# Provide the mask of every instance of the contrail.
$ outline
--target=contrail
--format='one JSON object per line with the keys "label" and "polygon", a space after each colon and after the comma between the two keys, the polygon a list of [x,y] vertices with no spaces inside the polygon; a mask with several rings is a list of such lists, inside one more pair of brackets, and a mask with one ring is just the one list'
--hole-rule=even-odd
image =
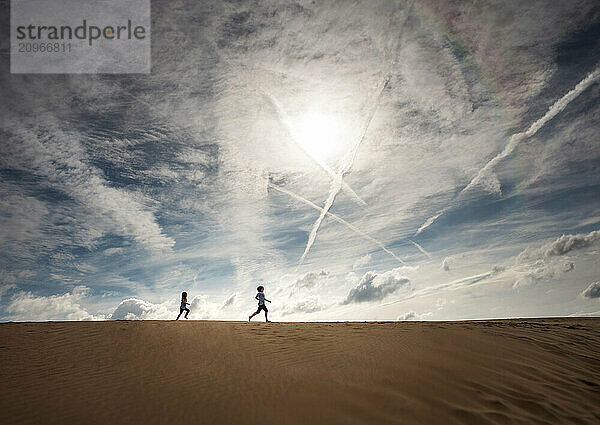
{"label": "contrail", "polygon": [[416,297],[430,294],[431,293],[436,293],[441,290],[455,290],[463,287],[472,285],[492,276],[491,272],[484,273],[455,280],[450,282],[429,287],[416,291],[400,299],[381,304],[378,306],[385,306],[403,302]]}
{"label": "contrail", "polygon": [[[372,242],[399,262],[404,265],[405,263],[391,251],[385,247],[382,243],[340,217],[328,211],[325,214],[340,223],[344,225],[356,233],[362,236]],[[310,201],[292,192],[282,188],[268,181],[268,187],[285,194],[323,213],[324,209]]]}
{"label": "contrail", "polygon": [[[459,196],[471,189],[483,180],[497,163],[512,154],[515,148],[524,140],[533,136],[547,123],[566,108],[566,106],[576,98],[591,85],[597,81],[600,77],[600,68],[597,68],[589,74],[571,90],[553,104],[548,110],[546,114],[532,124],[526,131],[514,134],[510,138],[503,151],[490,160],[458,195]],[[448,210],[448,207],[442,210],[436,215],[427,219],[425,223],[418,229],[415,235],[417,235],[430,226],[443,214]]]}
{"label": "contrail", "polygon": [[[306,156],[324,170],[329,175],[332,180],[335,179],[335,173],[326,163],[311,155],[295,137],[286,114],[284,110],[279,103],[268,91],[264,90],[258,85],[244,79],[245,84],[252,87],[255,90],[266,100],[272,105],[279,120],[283,125],[293,143],[297,145]],[[344,191],[360,205],[365,206],[366,202],[360,198],[350,186],[344,182],[342,187]],[[232,68],[240,68],[250,69],[243,64],[234,64],[229,60],[224,58],[219,54],[220,50],[214,43],[212,43],[216,53],[223,63]],[[272,70],[272,72],[276,72],[285,75],[287,74]]]}
{"label": "contrail", "polygon": [[[338,193],[343,184],[343,177],[351,168],[356,157],[359,148],[364,140],[385,91],[393,74],[393,71],[398,60],[398,53],[390,65],[389,71],[379,85],[381,87],[363,127],[363,130],[360,137],[346,156],[335,178],[331,183],[328,197],[322,211],[313,225],[304,251],[299,262],[301,265],[309,252],[316,238],[317,233],[324,218],[333,204]],[[406,24],[411,13],[414,1],[410,7],[394,48],[393,48],[394,53],[400,44]]]}
{"label": "contrail", "polygon": [[436,221],[447,209],[447,207],[439,212],[435,215],[427,219],[424,224],[420,226],[418,230],[416,231],[415,236],[419,234],[428,227]]}
{"label": "contrail", "polygon": [[[279,120],[284,126],[290,138],[302,151],[306,155],[326,172],[331,178],[333,182],[336,178],[336,173],[324,162],[318,158],[312,155],[304,148],[303,144],[298,141],[294,135],[286,113],[276,99],[266,91],[258,88],[260,92],[267,101],[272,104]],[[362,206],[366,205],[365,201],[361,199],[351,187],[343,181],[342,183],[342,188],[347,193],[358,203]]]}
{"label": "contrail", "polygon": [[361,136],[346,156],[345,160],[335,177],[330,186],[330,190],[325,204],[319,216],[315,222],[309,234],[307,244],[300,260],[300,264],[302,264],[311,248],[316,238],[317,233],[324,218],[333,204],[337,195],[342,187],[344,175],[349,171],[352,166],[359,148],[367,133],[370,124],[374,116],[384,91],[392,75],[388,73],[388,76],[384,79],[383,84],[367,119],[364,126]]}
{"label": "contrail", "polygon": [[412,240],[409,239],[409,243],[410,241],[415,247],[429,258],[431,259],[433,258],[421,245],[417,243]]}

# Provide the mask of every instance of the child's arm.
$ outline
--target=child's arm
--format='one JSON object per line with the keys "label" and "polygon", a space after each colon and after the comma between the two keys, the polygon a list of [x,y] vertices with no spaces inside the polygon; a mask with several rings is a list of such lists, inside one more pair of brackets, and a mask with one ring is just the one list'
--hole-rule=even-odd
{"label": "child's arm", "polygon": [[259,299],[259,295],[257,294],[256,293],[255,299],[258,300]]}
{"label": "child's arm", "polygon": [[270,304],[271,302],[271,301],[265,298],[265,301],[269,302]]}

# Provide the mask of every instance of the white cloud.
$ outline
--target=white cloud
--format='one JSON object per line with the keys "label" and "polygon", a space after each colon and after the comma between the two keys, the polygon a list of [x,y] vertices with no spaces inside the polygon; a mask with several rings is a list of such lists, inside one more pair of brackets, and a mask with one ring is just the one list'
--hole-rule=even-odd
{"label": "white cloud", "polygon": [[36,296],[29,292],[21,292],[13,296],[6,310],[14,320],[91,320],[104,319],[104,316],[95,316],[88,313],[80,304],[83,299],[88,293],[89,289],[84,286],[77,286],[69,293],[45,297],[41,296]]}
{"label": "white cloud", "polygon": [[314,288],[321,282],[329,276],[328,272],[324,270],[319,271],[321,272],[309,272],[307,273],[297,280],[294,286],[297,289],[310,289]]}
{"label": "white cloud", "polygon": [[397,321],[407,321],[422,320],[432,315],[432,313],[430,312],[421,314],[417,314],[416,312],[411,310],[411,311],[402,314],[397,317]]}
{"label": "white cloud", "polygon": [[593,282],[580,294],[585,298],[593,299],[600,298],[600,281],[595,281],[597,282]]}
{"label": "white cloud", "polygon": [[538,248],[528,248],[523,251],[517,256],[516,261],[518,264],[527,262],[533,259],[546,258],[565,255],[571,251],[591,246],[600,239],[600,231],[596,230],[586,234],[574,234],[563,235],[557,239]]}
{"label": "white cloud", "polygon": [[408,311],[410,312],[407,312],[398,316],[397,320],[400,321],[405,321],[412,320],[417,318],[417,314],[413,311]]}
{"label": "white cloud", "polygon": [[403,287],[407,288],[410,287],[410,280],[399,273],[405,270],[401,267],[393,269],[380,274],[370,271],[363,276],[355,287],[351,289],[348,295],[342,304],[358,303],[379,300],[394,292]]}
{"label": "white cloud", "polygon": [[363,256],[362,256],[355,261],[353,265],[353,270],[356,270],[361,268],[364,266],[368,265],[372,260],[372,258],[371,254],[367,254]]}
{"label": "white cloud", "polygon": [[136,298],[131,298],[121,301],[112,314],[111,319],[116,320],[131,320],[154,319],[159,320],[174,319],[177,315],[178,312],[176,303],[170,302],[156,304]]}
{"label": "white cloud", "polygon": [[555,268],[548,266],[543,260],[539,260],[532,264],[526,265],[524,267],[516,268],[517,276],[513,285],[513,288],[517,288],[523,286],[535,283],[539,281],[546,281],[555,277],[556,273]]}
{"label": "white cloud", "polygon": [[543,247],[543,252],[546,257],[563,255],[573,250],[588,247],[600,239],[600,231],[593,231],[587,234],[563,235],[555,241]]}
{"label": "white cloud", "polygon": [[124,250],[124,248],[120,247],[116,247],[112,248],[104,249],[103,254],[108,256],[110,255],[122,253]]}
{"label": "white cloud", "polygon": [[[121,301],[112,314],[111,319],[116,320],[174,320],[179,312],[179,302],[175,299],[171,299],[161,303],[154,303],[136,298],[131,298]],[[219,307],[216,304],[208,302],[204,296],[196,296],[191,301],[189,306],[190,312],[188,317],[191,319],[208,319],[214,317],[215,313]]]}
{"label": "white cloud", "polygon": [[555,240],[537,247],[528,247],[515,257],[515,265],[507,270],[507,274],[514,276],[514,288],[554,279],[564,273],[572,272],[575,268],[575,263],[569,259],[565,261],[562,257],[573,251],[591,246],[600,239],[600,231],[596,230],[586,234],[574,234],[563,235]]}
{"label": "white cloud", "polygon": [[229,307],[232,306],[235,301],[236,297],[237,294],[233,293],[230,297],[229,296],[223,304],[223,308]]}
{"label": "white cloud", "polygon": [[289,304],[285,306],[282,315],[287,315],[297,313],[312,313],[324,310],[328,307],[318,302],[318,298],[310,297],[294,304]]}

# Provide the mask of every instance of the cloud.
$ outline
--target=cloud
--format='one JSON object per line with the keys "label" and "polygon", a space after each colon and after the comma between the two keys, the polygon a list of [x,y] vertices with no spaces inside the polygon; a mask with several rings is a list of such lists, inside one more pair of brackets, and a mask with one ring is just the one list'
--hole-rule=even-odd
{"label": "cloud", "polygon": [[282,315],[287,315],[295,313],[312,313],[324,310],[328,307],[318,302],[316,297],[310,297],[294,304],[289,305],[285,306]]}
{"label": "cloud", "polygon": [[232,294],[231,296],[227,298],[227,299],[223,304],[223,308],[225,308],[231,306],[235,302],[236,296],[238,294]]}
{"label": "cloud", "polygon": [[0,283],[9,284],[13,284],[17,282],[16,276],[12,273],[10,273],[4,270],[0,269]]}
{"label": "cloud", "polygon": [[588,247],[597,241],[600,237],[600,231],[596,230],[586,234],[563,235],[555,241],[547,245],[543,249],[544,255],[548,257],[564,255],[572,250]]}
{"label": "cloud", "polygon": [[348,295],[342,304],[359,303],[380,300],[384,299],[388,295],[403,287],[407,288],[410,287],[410,280],[398,273],[404,268],[396,268],[380,274],[372,271],[367,272],[360,280],[355,288],[351,289]]}
{"label": "cloud", "polygon": [[0,285],[0,299],[9,291],[16,288],[17,286],[13,283],[9,283],[11,284],[4,284]]}
{"label": "cloud", "polygon": [[421,320],[432,315],[432,313],[431,312],[420,314],[418,314],[414,311],[410,311],[400,315],[397,317],[397,321],[406,321]]}
{"label": "cloud", "polygon": [[513,288],[529,285],[541,281],[546,281],[555,277],[556,275],[556,271],[553,267],[547,266],[543,260],[539,260],[534,263],[526,266],[526,268],[520,270],[516,270],[517,276],[513,285]]}
{"label": "cloud", "polygon": [[172,311],[164,308],[162,304],[155,304],[136,298],[131,298],[121,301],[111,316],[111,319],[116,320],[167,319],[169,315],[172,319],[174,315]]}
{"label": "cloud", "polygon": [[424,254],[430,259],[432,259],[432,258],[431,254],[424,249],[421,245],[409,239],[409,243],[410,241],[418,250]]}
{"label": "cloud", "polygon": [[89,289],[84,286],[76,286],[70,293],[66,293],[62,295],[55,295],[46,297],[42,296],[36,296],[29,292],[21,292],[13,296],[6,310],[10,315],[12,319],[19,320],[93,320],[104,319],[104,316],[95,316],[88,313],[85,309],[81,307],[80,303],[88,293]]}
{"label": "cloud", "polygon": [[568,261],[569,262],[565,262],[563,265],[562,271],[565,272],[569,272],[573,270],[574,270],[575,266],[576,265],[572,262]]}
{"label": "cloud", "polygon": [[522,251],[516,258],[517,264],[525,263],[535,259],[555,257],[564,255],[572,251],[590,246],[600,239],[600,231],[596,230],[585,234],[573,234],[563,235],[554,241],[544,245],[539,248],[528,248]]}
{"label": "cloud", "polygon": [[412,320],[417,318],[417,314],[413,311],[409,311],[409,312],[402,314],[396,319],[399,321],[405,321]]}
{"label": "cloud", "polygon": [[[118,305],[111,316],[111,320],[174,320],[179,312],[179,304],[177,299],[171,299],[161,303],[154,303],[136,298],[130,298],[122,301]],[[191,301],[188,307],[190,310],[189,319],[207,319],[213,317],[218,308],[215,304],[208,302],[204,296],[196,296]]]}
{"label": "cloud", "polygon": [[344,176],[350,171],[356,158],[357,153],[360,146],[364,140],[386,89],[393,74],[388,73],[381,82],[378,88],[378,92],[369,114],[364,124],[361,134],[352,147],[343,158],[333,181],[331,182],[328,196],[324,206],[319,216],[313,225],[304,251],[299,262],[302,263],[308,254],[316,238],[319,229],[323,220],[333,205],[338,194],[342,188],[344,180]]}
{"label": "cloud", "polygon": [[319,271],[321,272],[309,272],[297,280],[294,285],[294,288],[301,289],[311,289],[315,287],[321,281],[329,277],[329,273],[324,270]]}
{"label": "cloud", "polygon": [[104,249],[103,254],[108,256],[110,255],[119,254],[123,252],[124,250],[124,248],[120,247],[114,247],[112,248]]}
{"label": "cloud", "polygon": [[189,317],[192,319],[209,319],[214,317],[216,313],[220,308],[220,305],[214,304],[216,303],[209,302],[205,296],[197,296],[192,299],[189,306],[190,312]]}
{"label": "cloud", "polygon": [[415,233],[415,236],[420,234],[422,231],[426,229],[434,223],[446,210],[447,209],[444,209],[440,212],[439,212],[435,215],[429,218],[419,227]]}
{"label": "cloud", "polygon": [[[308,272],[295,279],[295,281],[289,285],[280,287],[274,291],[277,299],[277,308],[283,316],[296,313],[312,313],[328,309],[331,305],[321,304],[319,300],[326,285],[331,282],[332,277],[331,273],[325,270],[321,270],[317,272]],[[285,281],[290,278],[283,277]]]}
{"label": "cloud", "polygon": [[[573,88],[554,103],[543,116],[532,124],[526,131],[512,135],[503,150],[484,165],[464,189],[462,189],[458,196],[462,195],[474,187],[479,185],[488,191],[497,194],[501,194],[501,186],[496,176],[492,173],[495,166],[504,159],[510,156],[522,141],[535,135],[539,129],[561,112],[575,99],[591,85],[595,83],[600,77],[600,68],[597,68],[590,73]],[[435,215],[427,219],[424,224],[419,227],[415,234],[417,235],[430,226],[450,207],[446,207]]]}
{"label": "cloud", "polygon": [[565,109],[568,104],[576,98],[600,78],[600,68],[597,68],[582,80],[571,90],[553,104],[543,116],[532,124],[526,131],[512,135],[503,151],[493,158],[485,165],[465,188],[461,192],[461,194],[481,183],[486,189],[495,188],[493,191],[501,192],[499,184],[490,185],[485,183],[490,177],[497,183],[497,178],[491,175],[494,166],[502,160],[512,154],[520,142],[536,134],[539,129]]}
{"label": "cloud", "polygon": [[[286,113],[274,96],[261,89],[258,90],[263,94],[264,99],[273,106],[277,117],[284,127],[291,139],[306,155],[308,157],[320,167],[329,175],[332,180],[332,184],[338,180],[339,171],[337,174],[323,161],[317,157],[309,153],[304,147],[303,143],[299,142],[295,136]],[[340,189],[344,189],[358,204],[364,206],[366,204],[355,192],[350,186],[341,179],[340,180]]]}
{"label": "cloud", "polygon": [[450,270],[450,259],[451,258],[447,257],[442,261],[442,265],[441,266],[443,270],[448,271]]}
{"label": "cloud", "polygon": [[593,299],[600,298],[600,281],[595,281],[597,282],[592,282],[581,294],[584,298]]}
{"label": "cloud", "polygon": [[353,270],[356,270],[362,267],[367,265],[372,261],[372,257],[371,254],[367,254],[363,256],[362,256],[355,261],[353,265]]}
{"label": "cloud", "polygon": [[493,265],[491,268],[491,274],[494,275],[499,274],[505,271],[506,269],[506,267],[501,265]]}
{"label": "cloud", "polygon": [[[326,215],[332,218],[340,223],[344,225],[356,233],[375,243],[379,247],[403,265],[405,263],[401,259],[388,249],[379,241],[338,216],[328,211],[327,210]],[[267,185],[271,188],[282,193],[284,193],[303,203],[307,204],[313,208],[322,212],[324,209],[318,206],[312,202],[292,192],[282,188],[270,182]]]}

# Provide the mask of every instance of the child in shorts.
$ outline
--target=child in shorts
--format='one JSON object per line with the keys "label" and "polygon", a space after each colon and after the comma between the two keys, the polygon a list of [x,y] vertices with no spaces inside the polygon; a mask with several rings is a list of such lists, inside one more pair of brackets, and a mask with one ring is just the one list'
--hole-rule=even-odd
{"label": "child in shorts", "polygon": [[265,298],[264,290],[264,286],[258,286],[257,289],[258,293],[255,297],[258,301],[258,308],[256,312],[249,316],[249,321],[256,315],[260,313],[262,309],[265,313],[265,318],[266,322],[269,322],[268,317],[268,310],[265,304],[265,301],[271,303],[271,301]]}

